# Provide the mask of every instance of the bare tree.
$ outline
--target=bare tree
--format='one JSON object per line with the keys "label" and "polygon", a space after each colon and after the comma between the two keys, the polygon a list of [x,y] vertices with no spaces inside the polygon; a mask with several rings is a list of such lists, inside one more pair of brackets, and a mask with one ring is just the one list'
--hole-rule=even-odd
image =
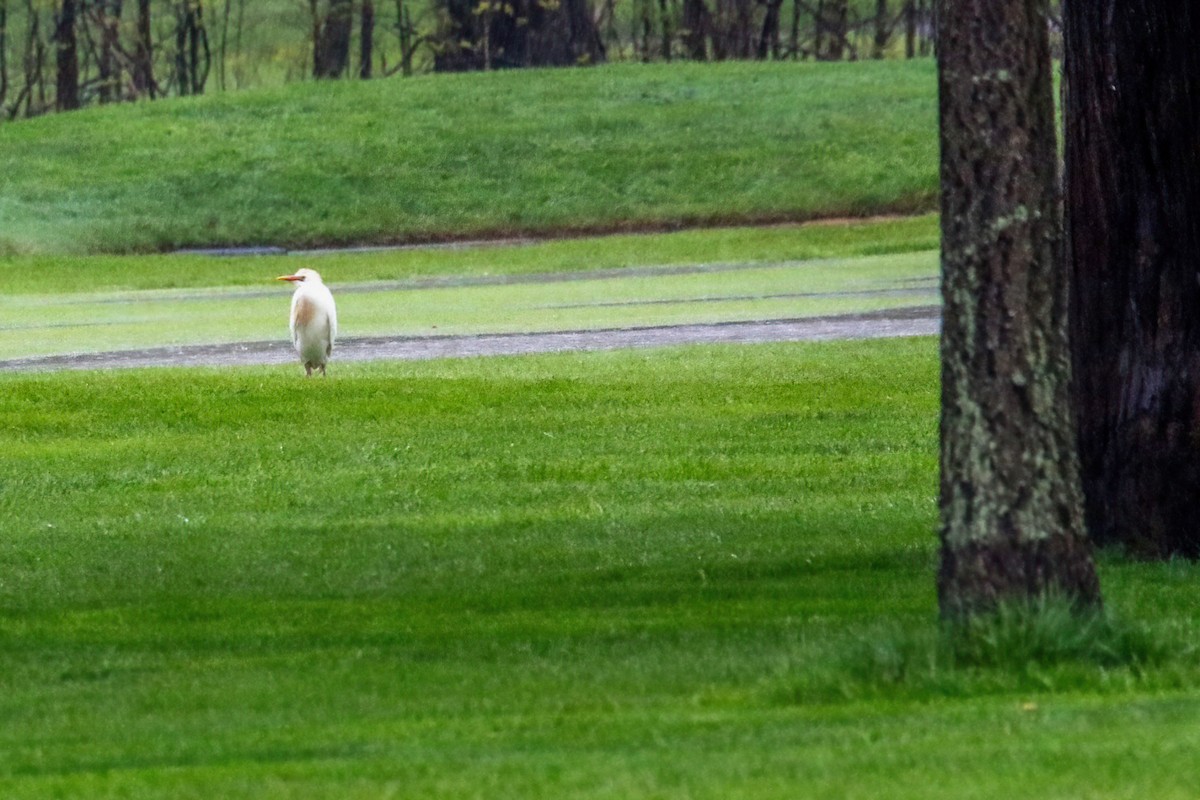
{"label": "bare tree", "polygon": [[47,107],[45,91],[45,43],[42,39],[40,10],[33,0],[26,0],[25,9],[27,20],[27,35],[22,61],[23,84],[8,111],[8,117],[14,118],[22,113],[27,117],[42,113]]}
{"label": "bare tree", "polygon": [[1195,521],[1195,502],[1200,492],[1200,232],[1200,151],[1196,146],[1200,120],[1200,15],[1193,6],[1158,0],[1073,0],[1064,3],[1066,98],[1065,152],[1068,262],[1072,270],[1072,324],[1080,451],[1089,530],[1098,542],[1119,544],[1145,557],[1200,556],[1200,534]]}
{"label": "bare tree", "polygon": [[884,59],[885,52],[891,37],[891,24],[889,16],[887,0],[876,0],[876,7],[874,21],[874,37],[872,55],[874,59]]}
{"label": "bare tree", "polygon": [[0,0],[0,108],[2,108],[7,98],[9,83],[8,66],[7,62],[8,58],[7,38],[8,34],[8,0]]}
{"label": "bare tree", "polygon": [[669,4],[669,0],[659,0],[659,5],[660,27],[661,32],[660,41],[660,57],[667,62],[671,61],[673,36],[671,28],[672,13]]}
{"label": "bare tree", "polygon": [[313,76],[317,78],[338,78],[345,74],[349,66],[352,28],[353,5],[352,0],[327,0],[326,10],[320,21],[319,29],[313,29],[317,36],[314,52],[314,63]]}
{"label": "bare tree", "polygon": [[706,41],[711,34],[712,23],[711,14],[704,0],[683,0],[682,11],[682,36],[684,47],[687,57],[693,60],[702,61],[708,59],[708,49]]}
{"label": "bare tree", "polygon": [[229,31],[232,12],[232,0],[225,0],[221,20],[221,32],[218,50],[218,87],[221,91],[225,91],[227,87],[226,76],[226,71]]}
{"label": "bare tree", "polygon": [[944,617],[955,619],[1003,604],[1060,595],[1083,607],[1100,603],[1099,586],[1083,525],[1082,501],[1069,392],[1070,364],[1067,335],[1067,281],[1062,259],[1051,64],[1046,19],[1048,0],[942,0],[938,37],[941,150],[943,299],[941,458],[941,565],[938,577],[939,603]]}
{"label": "bare tree", "polygon": [[99,84],[99,98],[102,103],[112,102],[120,99],[121,68],[119,58],[119,28],[123,4],[122,0],[95,0],[91,8],[92,16],[100,32],[100,45],[98,54]]}
{"label": "bare tree", "polygon": [[148,96],[153,99],[158,95],[158,88],[154,78],[153,57],[154,49],[152,36],[150,0],[138,0],[137,7],[134,50],[131,75],[133,87],[138,96]]}
{"label": "bare tree", "polygon": [[80,105],[79,78],[79,61],[77,31],[77,23],[78,9],[77,0],[61,0],[55,18],[54,40],[56,51],[56,83],[55,108],[60,111],[79,109]]}
{"label": "bare tree", "polygon": [[180,95],[202,94],[211,68],[211,51],[204,21],[202,0],[181,0],[175,4],[176,19],[175,34],[175,82]]}
{"label": "bare tree", "polygon": [[783,0],[762,0],[766,9],[762,29],[756,49],[757,59],[764,60],[769,56],[776,59],[780,56],[780,14]]}
{"label": "bare tree", "polygon": [[487,0],[482,5],[472,0],[438,0],[441,25],[434,38],[434,70],[453,71],[530,66],[562,66],[600,63],[606,59],[606,50],[588,0],[536,0],[517,4]]}
{"label": "bare tree", "polygon": [[400,46],[401,58],[399,68],[405,76],[411,75],[413,70],[413,60],[419,39],[416,28],[413,22],[409,5],[405,0],[395,0],[396,12],[396,31]]}
{"label": "bare tree", "polygon": [[372,78],[372,67],[375,21],[375,12],[373,0],[362,0],[360,15],[360,56],[359,77],[364,80]]}
{"label": "bare tree", "polygon": [[905,22],[905,57],[912,60],[916,55],[917,15],[916,0],[907,0],[904,9],[903,14]]}

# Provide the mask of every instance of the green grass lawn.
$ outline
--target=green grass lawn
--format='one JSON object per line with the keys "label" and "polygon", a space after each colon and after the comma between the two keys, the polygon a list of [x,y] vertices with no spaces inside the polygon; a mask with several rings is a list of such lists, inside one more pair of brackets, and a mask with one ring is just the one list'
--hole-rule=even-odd
{"label": "green grass lawn", "polygon": [[289,287],[272,279],[306,265],[319,268],[338,296],[342,335],[436,335],[578,329],[791,318],[937,303],[936,264],[936,218],[923,217],[835,226],[817,225],[753,229],[742,228],[599,237],[521,245],[245,258],[147,255],[9,258],[0,263],[0,359],[166,345],[285,339]]}
{"label": "green grass lawn", "polygon": [[278,89],[87,110],[0,126],[0,253],[128,252],[222,243],[295,245],[368,241],[399,241],[534,232],[613,229],[933,210],[936,197],[935,79],[930,61],[840,64],[751,63],[646,65],[624,64],[584,70],[514,71],[467,75],[432,75],[409,80],[294,85]]}
{"label": "green grass lawn", "polygon": [[[1200,775],[1194,759],[1200,671],[1193,657],[1175,648],[1141,662],[1035,661],[1015,669],[943,665],[935,656],[936,341],[919,340],[721,347],[341,366],[335,379],[304,381],[290,368],[0,375],[0,793],[7,797],[1000,797],[1192,797]],[[1135,565],[1108,558],[1101,570],[1110,610],[1181,640],[1194,635],[1199,609],[1190,599],[1197,568],[1185,563]]]}
{"label": "green grass lawn", "polygon": [[[938,631],[934,593],[938,343],[929,339],[687,348],[408,363],[339,364],[329,380],[301,380],[294,366],[0,375],[0,797],[489,798],[1194,798],[1200,784],[1196,564],[1136,564],[1104,553],[1100,569],[1111,622],[1082,627],[1049,614],[1034,627],[996,623],[963,645]],[[493,246],[232,259],[135,253],[185,245],[404,241],[929,210],[937,182],[931,64],[624,66],[298,87],[59,115],[0,128],[0,358],[158,344],[284,337],[288,290],[269,279],[303,265],[318,267],[338,294],[344,335],[523,330],[798,316],[935,302],[937,228],[932,216],[846,225],[699,230]]]}

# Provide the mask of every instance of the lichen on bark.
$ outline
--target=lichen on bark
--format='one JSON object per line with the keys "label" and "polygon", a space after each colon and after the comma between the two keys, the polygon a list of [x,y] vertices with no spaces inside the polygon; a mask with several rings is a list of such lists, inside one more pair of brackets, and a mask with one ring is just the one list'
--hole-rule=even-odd
{"label": "lichen on bark", "polygon": [[1051,77],[1045,0],[945,0],[940,11],[939,74],[942,163],[943,292],[941,462],[940,490],[942,565],[938,577],[941,612],[952,617],[995,607],[1005,601],[1060,595],[1087,606],[1099,603],[1099,588],[1082,524],[1082,502],[1069,394],[1070,376],[1066,312],[1067,286],[1063,267]]}

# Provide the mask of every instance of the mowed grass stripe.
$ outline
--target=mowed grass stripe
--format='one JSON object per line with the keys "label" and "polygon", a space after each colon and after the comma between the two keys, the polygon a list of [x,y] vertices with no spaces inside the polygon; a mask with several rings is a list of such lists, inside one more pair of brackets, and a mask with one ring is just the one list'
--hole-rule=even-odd
{"label": "mowed grass stripe", "polygon": [[[1187,661],[1105,668],[1069,663],[1018,671],[928,672],[917,656],[934,631],[937,357],[934,339],[777,345],[346,366],[335,381],[303,381],[284,368],[0,376],[0,607],[0,786],[8,796],[372,797],[394,792],[436,797],[488,794],[539,797],[793,797],[798,785],[846,796],[948,797],[1072,796],[1100,771],[1117,793],[1186,797],[1194,772],[1195,665]],[[1194,564],[1136,565],[1105,561],[1104,578],[1110,606],[1194,630]]]}
{"label": "mowed grass stripe", "polygon": [[[933,253],[812,263],[680,275],[613,277],[598,280],[337,293],[341,337],[381,335],[450,335],[594,329],[793,318],[936,304],[938,300]],[[90,352],[155,346],[286,339],[287,290],[273,292],[192,295],[186,292],[90,297],[62,303],[63,296],[14,298],[1,303],[7,324],[0,328],[0,358]]]}
{"label": "mowed grass stripe", "polygon": [[[936,220],[929,217],[852,225],[706,231],[554,242],[499,249],[483,247],[450,253],[441,251],[341,254],[298,260],[292,257],[231,259],[162,256],[88,257],[62,262],[14,259],[5,275],[19,290],[0,298],[0,359],[174,345],[274,340],[284,336],[288,292],[271,279],[304,263],[319,268],[338,298],[342,336],[465,334],[587,329],[803,317],[936,303],[935,254],[924,249],[936,235]],[[892,248],[896,253],[866,256]]]}
{"label": "mowed grass stripe", "polygon": [[[0,378],[0,478],[2,670],[0,783],[10,792],[170,792],[189,782],[223,795],[272,794],[271,775],[292,775],[300,795],[322,796],[336,780],[358,772],[364,794],[385,788],[391,774],[425,795],[460,793],[463,761],[480,786],[512,779],[536,792],[571,791],[578,774],[559,784],[561,759],[591,752],[587,774],[606,762],[619,785],[640,785],[643,735],[617,740],[663,714],[681,743],[703,733],[688,723],[691,704],[763,703],[762,675],[776,675],[813,632],[864,612],[844,571],[878,532],[836,522],[844,489],[833,465],[874,464],[860,479],[861,500],[887,520],[871,589],[921,618],[931,602],[930,587],[903,577],[929,560],[929,546],[919,543],[929,510],[926,490],[907,498],[899,486],[924,481],[929,465],[928,397],[909,379],[884,379],[900,402],[894,421],[880,426],[853,409],[829,414],[825,404],[867,393],[879,376],[851,369],[875,360],[868,350],[849,348],[829,357],[801,348],[719,348],[394,366],[347,366],[336,381],[300,381],[284,368]],[[871,452],[821,441],[817,430],[870,430]],[[908,358],[931,351],[926,341],[887,358]],[[800,475],[791,466],[800,452],[813,457]]]}

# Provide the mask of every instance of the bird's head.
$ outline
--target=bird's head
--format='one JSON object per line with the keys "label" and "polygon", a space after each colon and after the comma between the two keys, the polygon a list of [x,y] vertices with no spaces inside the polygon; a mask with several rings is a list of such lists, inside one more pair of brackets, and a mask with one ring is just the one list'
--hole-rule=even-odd
{"label": "bird's head", "polygon": [[293,275],[286,275],[277,277],[276,280],[296,282],[304,282],[321,283],[321,277],[316,271],[306,268],[298,269]]}

